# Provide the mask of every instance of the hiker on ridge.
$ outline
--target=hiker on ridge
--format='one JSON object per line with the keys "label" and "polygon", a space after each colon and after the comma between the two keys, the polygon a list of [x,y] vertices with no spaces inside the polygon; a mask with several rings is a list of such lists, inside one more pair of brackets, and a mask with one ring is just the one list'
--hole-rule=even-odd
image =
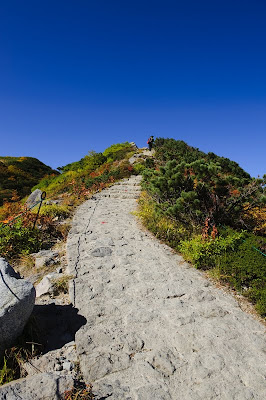
{"label": "hiker on ridge", "polygon": [[153,150],[152,149],[152,148],[154,141],[154,136],[150,136],[147,142],[147,143],[149,147],[149,151]]}

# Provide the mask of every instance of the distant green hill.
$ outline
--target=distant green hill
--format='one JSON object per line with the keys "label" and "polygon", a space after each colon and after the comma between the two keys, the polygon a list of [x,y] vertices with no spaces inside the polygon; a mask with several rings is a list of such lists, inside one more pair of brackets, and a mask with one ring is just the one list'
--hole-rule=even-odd
{"label": "distant green hill", "polygon": [[31,188],[37,184],[44,176],[54,174],[58,175],[59,173],[35,158],[29,157],[0,157],[0,206],[2,205],[4,200],[10,200],[14,195],[16,190],[17,195],[22,198],[31,192]]}

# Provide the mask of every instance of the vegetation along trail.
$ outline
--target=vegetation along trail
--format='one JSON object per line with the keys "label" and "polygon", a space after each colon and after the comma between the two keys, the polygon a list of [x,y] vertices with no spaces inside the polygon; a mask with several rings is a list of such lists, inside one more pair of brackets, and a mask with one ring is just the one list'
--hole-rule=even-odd
{"label": "vegetation along trail", "polygon": [[251,316],[242,311],[234,298],[211,284],[201,272],[191,267],[168,247],[141,229],[132,211],[136,209],[140,177],[126,179],[103,191],[81,205],[77,210],[67,242],[69,273],[75,277],[70,289],[73,303],[88,322],[77,332],[76,343],[82,372],[87,383],[91,383],[97,399],[133,400],[222,399],[240,400],[265,398],[265,358],[263,334],[264,327]]}

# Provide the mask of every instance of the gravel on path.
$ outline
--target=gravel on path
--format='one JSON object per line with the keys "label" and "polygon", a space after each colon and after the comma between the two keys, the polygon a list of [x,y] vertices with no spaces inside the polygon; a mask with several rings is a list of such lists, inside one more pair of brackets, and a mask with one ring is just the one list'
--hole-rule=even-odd
{"label": "gravel on path", "polygon": [[71,300],[88,322],[76,333],[76,344],[82,373],[87,383],[92,383],[96,399],[129,400],[209,400],[213,399],[236,400],[265,399],[265,351],[264,326],[249,315],[242,311],[234,298],[220,289],[214,287],[201,272],[189,266],[182,258],[139,227],[137,220],[131,212],[136,209],[140,177],[131,177],[103,191],[79,207],[75,215],[67,243],[68,272],[75,277],[71,286]]}

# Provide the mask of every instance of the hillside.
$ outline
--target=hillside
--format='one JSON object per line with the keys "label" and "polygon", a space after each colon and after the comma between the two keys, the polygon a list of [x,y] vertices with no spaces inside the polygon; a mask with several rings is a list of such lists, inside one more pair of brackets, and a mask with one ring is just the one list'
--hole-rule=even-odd
{"label": "hillside", "polygon": [[[188,328],[193,334],[189,348],[195,344],[195,337],[207,337],[215,330],[216,320],[206,336],[204,325],[205,317],[210,321],[217,317],[222,325],[224,316],[233,316],[229,323],[237,331],[242,335],[241,327],[247,327],[249,317],[244,314],[239,318],[239,306],[254,314],[255,310],[252,303],[262,318],[266,316],[265,263],[266,244],[265,233],[266,219],[265,196],[265,179],[253,179],[235,162],[211,153],[206,154],[180,140],[157,138],[153,150],[139,149],[132,143],[113,144],[102,153],[91,152],[80,160],[60,168],[62,174],[46,176],[39,181],[35,187],[48,193],[35,226],[37,208],[26,212],[22,202],[13,201],[0,207],[0,220],[4,221],[0,226],[0,256],[6,258],[22,276],[29,278],[35,284],[38,295],[36,304],[46,305],[68,301],[68,287],[72,304],[79,309],[82,315],[98,315],[99,319],[93,327],[98,336],[99,329],[119,325],[121,317],[111,313],[126,306],[130,311],[125,321],[130,328],[133,340],[142,328],[143,322],[148,323],[150,333],[144,341],[158,343],[159,359],[166,362],[161,354],[173,354],[171,347],[164,349],[165,337],[158,341],[152,334],[166,324],[157,313],[158,309],[163,310],[161,315],[169,316],[170,323],[166,330],[168,339],[173,320]],[[7,350],[8,359],[6,365],[0,358],[0,384],[21,377],[21,369],[16,352],[21,355],[24,350],[29,358],[42,353],[47,340],[36,332],[30,333],[25,332],[15,352],[11,349]],[[89,347],[88,337],[93,337],[87,326],[76,335],[76,348],[81,361],[80,365],[84,378],[90,381],[90,377],[87,373],[89,364],[92,372],[98,360],[87,359],[82,347],[83,339]],[[223,294],[212,288],[209,281],[203,282],[203,276],[210,277],[236,295],[239,303],[232,307],[232,298],[225,303]],[[28,173],[19,168],[18,160],[10,158],[2,163],[8,173],[8,163],[19,170],[23,179]],[[106,316],[101,312],[112,297],[123,302],[118,307],[107,311]],[[91,305],[95,295],[105,306],[94,310]],[[139,229],[135,216],[139,218],[153,236]],[[43,281],[51,279],[49,289],[46,294],[41,292]],[[45,355],[31,362],[39,369]],[[196,268],[204,270],[204,274],[185,264],[182,256]],[[40,343],[40,348],[27,350],[31,342]],[[231,353],[227,358],[223,347],[221,353],[227,363],[231,363]],[[121,380],[133,382],[131,375],[121,375]],[[115,369],[122,372],[129,369],[115,363]],[[131,349],[130,363],[134,364],[135,348]],[[107,365],[110,361],[103,358],[99,371]],[[156,301],[161,303],[153,310],[148,308]],[[256,339],[243,343],[242,348],[246,347]],[[224,335],[225,346],[230,338]],[[170,361],[180,362],[178,357]],[[66,239],[67,243],[67,258],[65,252]],[[220,382],[220,373],[215,388]],[[218,340],[216,334],[211,340]],[[193,356],[189,362],[194,365]],[[163,243],[175,250],[171,251]],[[227,333],[227,325],[222,328]],[[74,368],[71,373],[76,378]],[[174,394],[175,388],[169,385]],[[185,383],[186,372],[182,379]]]}
{"label": "hillside", "polygon": [[[9,259],[15,258],[21,253],[36,252],[44,246],[48,247],[58,239],[66,235],[61,220],[72,214],[72,207],[80,204],[96,193],[111,185],[116,181],[132,175],[142,175],[142,187],[144,192],[139,201],[139,214],[145,226],[158,237],[180,253],[197,268],[208,270],[222,281],[226,282],[249,298],[256,306],[259,313],[266,316],[265,265],[266,242],[265,235],[266,220],[265,193],[266,176],[262,179],[254,179],[232,160],[209,153],[205,153],[183,142],[172,139],[157,138],[152,152],[137,149],[134,144],[128,142],[112,145],[102,153],[91,152],[79,161],[72,163],[60,168],[62,174],[46,176],[32,188],[33,177],[32,164],[23,159],[5,158],[2,164],[7,184],[18,190],[17,181],[23,190],[21,176],[25,181],[29,176],[28,190],[38,188],[47,193],[47,198],[41,210],[40,221],[42,240],[39,232],[32,230],[32,222],[35,218],[34,213],[27,215],[27,219],[12,226],[6,226],[0,233],[0,254]],[[20,203],[14,202],[1,207],[0,220],[7,221],[24,210]],[[36,167],[34,173],[44,174],[44,170],[37,168],[41,163],[34,158]],[[11,179],[6,178],[9,172]],[[24,230],[22,235],[21,226]],[[23,165],[25,169],[19,168]]]}
{"label": "hillside", "polygon": [[31,188],[39,182],[44,176],[49,175],[58,175],[59,173],[35,158],[29,157],[4,157],[0,156],[0,205],[2,205],[4,200],[10,200],[16,194],[19,198],[23,198],[23,197],[31,192]]}

